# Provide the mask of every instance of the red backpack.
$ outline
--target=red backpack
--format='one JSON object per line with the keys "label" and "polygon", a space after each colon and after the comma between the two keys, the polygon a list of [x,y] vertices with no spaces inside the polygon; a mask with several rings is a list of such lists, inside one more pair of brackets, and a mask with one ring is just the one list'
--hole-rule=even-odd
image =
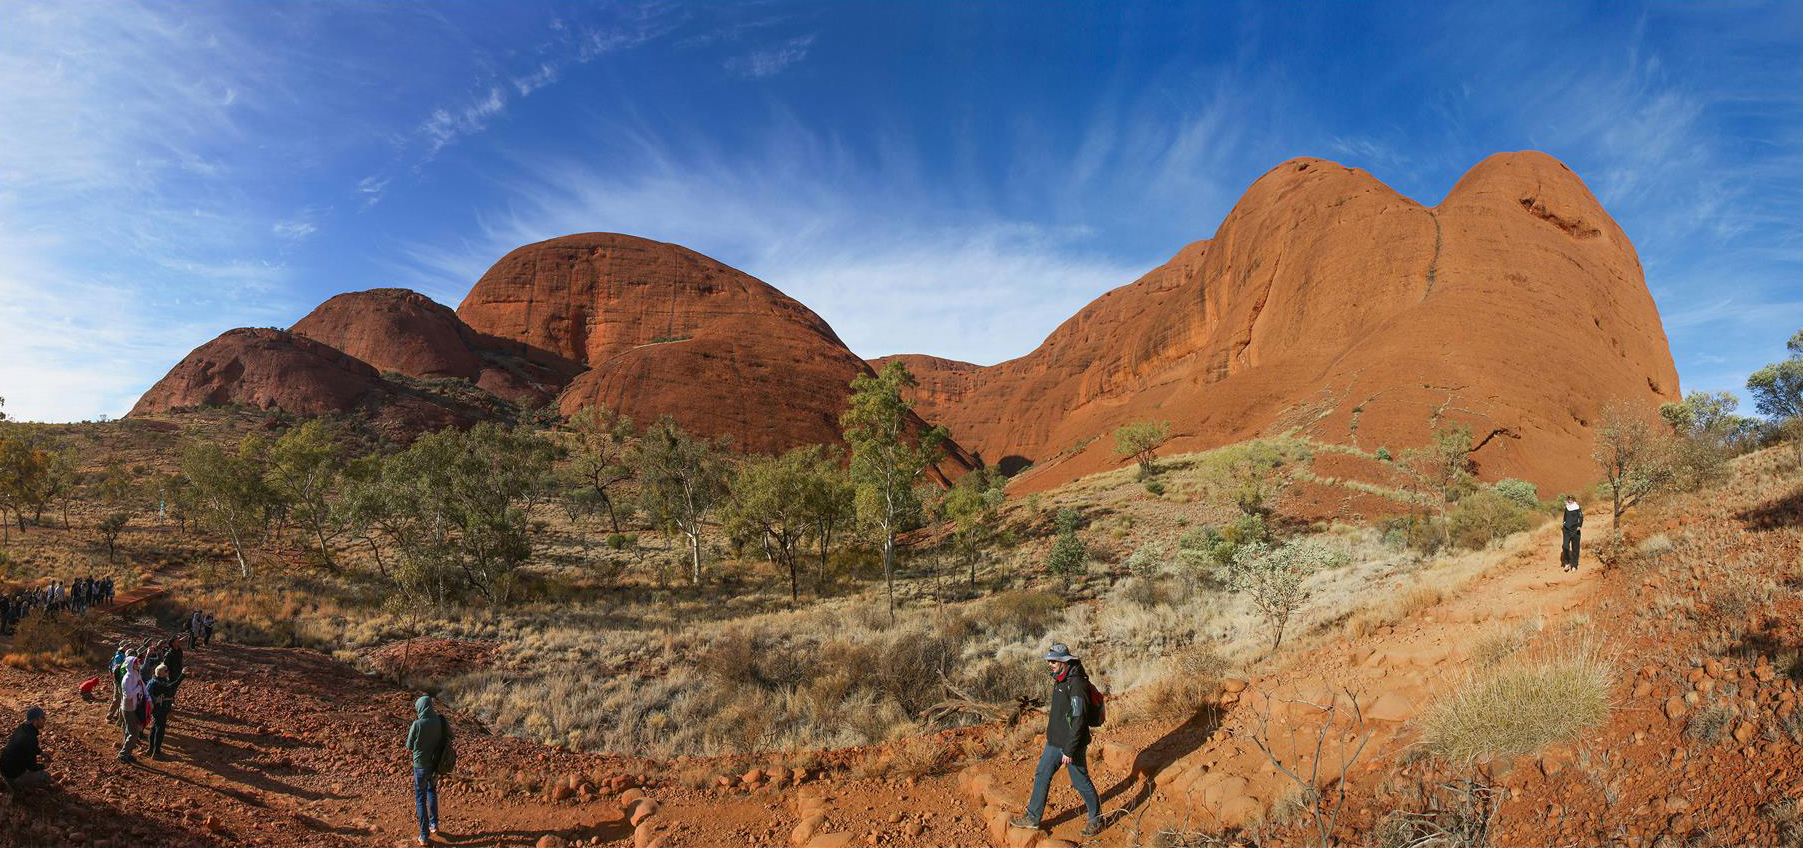
{"label": "red backpack", "polygon": [[1089,727],[1097,727],[1104,724],[1106,717],[1106,706],[1104,694],[1094,686],[1095,685],[1085,677],[1086,693],[1085,725]]}

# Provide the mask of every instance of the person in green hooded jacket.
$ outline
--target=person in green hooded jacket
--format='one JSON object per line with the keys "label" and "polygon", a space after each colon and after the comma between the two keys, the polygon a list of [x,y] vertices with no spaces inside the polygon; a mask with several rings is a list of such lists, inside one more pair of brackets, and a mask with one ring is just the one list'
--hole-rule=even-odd
{"label": "person in green hooded jacket", "polygon": [[435,712],[431,696],[423,695],[414,702],[418,716],[409,728],[406,744],[411,753],[416,797],[416,808],[419,824],[419,844],[426,845],[430,840],[430,835],[438,832],[436,779],[441,759],[452,743],[452,734],[446,719]]}

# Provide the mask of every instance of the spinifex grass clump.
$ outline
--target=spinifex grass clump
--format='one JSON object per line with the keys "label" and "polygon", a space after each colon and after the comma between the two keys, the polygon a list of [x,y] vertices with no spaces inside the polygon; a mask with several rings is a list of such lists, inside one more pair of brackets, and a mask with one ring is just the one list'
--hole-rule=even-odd
{"label": "spinifex grass clump", "polygon": [[1586,640],[1550,646],[1546,650],[1517,652],[1494,666],[1476,671],[1468,680],[1441,697],[1422,715],[1424,741],[1429,750],[1450,760],[1467,763],[1487,754],[1503,758],[1531,753],[1545,746],[1570,739],[1605,720],[1611,708],[1609,694],[1615,674],[1611,658],[1594,642]]}

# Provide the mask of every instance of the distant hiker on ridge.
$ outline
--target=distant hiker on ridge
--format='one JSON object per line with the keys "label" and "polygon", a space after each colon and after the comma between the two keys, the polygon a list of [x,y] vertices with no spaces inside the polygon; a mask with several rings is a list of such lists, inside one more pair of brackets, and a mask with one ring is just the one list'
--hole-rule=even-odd
{"label": "distant hiker on ridge", "polygon": [[1561,564],[1564,571],[1575,571],[1578,567],[1581,529],[1584,520],[1582,511],[1574,496],[1567,494],[1564,498],[1564,510],[1563,514]]}
{"label": "distant hiker on ridge", "polygon": [[1085,838],[1094,836],[1102,830],[1101,808],[1095,787],[1088,774],[1086,754],[1092,724],[1100,724],[1100,715],[1091,703],[1089,680],[1079,660],[1070,654],[1066,645],[1058,643],[1051,646],[1046,656],[1053,682],[1047,710],[1048,720],[1045,745],[1036,770],[1031,798],[1024,815],[1015,817],[1011,822],[1014,826],[1037,829],[1040,825],[1052,777],[1060,764],[1065,766],[1074,787],[1084,802],[1088,813],[1088,823],[1081,833]]}
{"label": "distant hiker on ridge", "polygon": [[437,777],[450,771],[454,763],[454,751],[452,747],[452,734],[446,719],[433,710],[431,695],[422,695],[414,702],[418,717],[408,731],[406,745],[412,756],[413,774],[416,793],[416,809],[419,825],[419,845],[430,843],[430,835],[438,832],[436,781]]}
{"label": "distant hiker on ridge", "polygon": [[12,732],[0,753],[0,775],[15,793],[21,788],[48,786],[52,781],[40,759],[42,752],[38,737],[46,722],[46,713],[42,708],[34,706],[26,711],[25,722]]}

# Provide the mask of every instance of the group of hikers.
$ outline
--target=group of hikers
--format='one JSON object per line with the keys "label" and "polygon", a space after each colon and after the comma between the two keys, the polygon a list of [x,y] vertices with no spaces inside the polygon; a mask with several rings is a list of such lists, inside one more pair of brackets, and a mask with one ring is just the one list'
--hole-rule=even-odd
{"label": "group of hikers", "polygon": [[[195,609],[170,633],[133,642],[120,642],[107,667],[113,689],[106,720],[118,723],[124,735],[116,755],[120,763],[136,762],[135,750],[142,741],[151,759],[164,760],[163,746],[168,720],[186,672],[185,651],[209,644],[217,621],[211,613]],[[27,708],[24,723],[13,730],[0,753],[0,775],[6,788],[14,791],[53,783],[44,765],[45,757],[39,739],[48,717],[40,706]],[[77,687],[84,701],[92,701],[103,677],[94,676]],[[98,580],[92,585],[104,591],[111,588]]]}
{"label": "group of hikers", "polygon": [[[173,707],[178,688],[185,676],[185,664],[181,633],[166,638],[148,639],[135,648],[127,643],[120,644],[110,665],[114,695],[107,720],[119,720],[124,736],[117,756],[120,762],[129,763],[136,761],[132,751],[149,728],[146,741],[148,754],[152,760],[164,760],[162,747],[169,715]],[[188,635],[190,649],[206,643],[191,631]]]}
{"label": "group of hikers", "polygon": [[37,611],[47,615],[69,612],[79,615],[90,609],[111,603],[114,596],[113,578],[81,577],[67,584],[57,581],[35,588],[16,590],[7,594],[0,594],[0,633],[11,634],[19,621],[32,612]]}

